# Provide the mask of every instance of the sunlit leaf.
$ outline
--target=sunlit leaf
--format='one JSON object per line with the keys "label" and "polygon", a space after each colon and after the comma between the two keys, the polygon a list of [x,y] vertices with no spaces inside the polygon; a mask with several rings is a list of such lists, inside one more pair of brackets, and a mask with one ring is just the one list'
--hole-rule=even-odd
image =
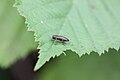
{"label": "sunlit leaf", "polygon": [[[20,14],[26,18],[26,22],[30,31],[34,31],[35,33],[35,40],[40,42],[38,47],[40,50],[41,55],[40,53],[39,59],[36,65],[35,70],[39,68],[47,61],[52,57],[58,56],[65,51],[69,49],[75,52],[80,56],[86,53],[88,53],[88,54],[92,51],[98,52],[100,54],[99,55],[105,51],[103,50],[108,50],[108,48],[112,48],[119,49],[120,43],[120,35],[119,37],[120,31],[120,15],[119,17],[120,11],[120,0],[32,0],[16,0],[16,5],[15,5],[20,13]],[[70,40],[69,42],[64,44],[59,42],[53,41],[51,39],[52,35],[61,35],[66,37]]]}

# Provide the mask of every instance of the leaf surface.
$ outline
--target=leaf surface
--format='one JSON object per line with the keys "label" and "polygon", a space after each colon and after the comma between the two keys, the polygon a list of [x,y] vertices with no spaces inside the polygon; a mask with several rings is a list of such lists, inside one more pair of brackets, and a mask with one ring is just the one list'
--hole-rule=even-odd
{"label": "leaf surface", "polygon": [[[119,17],[120,11],[120,0],[33,0],[35,1],[29,0],[16,0],[16,5],[15,5],[18,9],[21,15],[25,17],[26,18],[26,22],[30,31],[34,31],[35,33],[35,40],[40,42],[38,47],[40,50],[40,54],[39,59],[36,65],[35,70],[39,68],[47,61],[52,57],[58,56],[65,51],[70,49],[71,50],[75,52],[80,56],[86,53],[88,53],[88,54],[92,51],[98,52],[100,54],[104,52],[104,50],[109,50],[107,49],[112,48],[119,49],[120,43],[120,35],[119,37],[120,31],[120,15]],[[64,44],[54,41],[51,40],[52,35],[61,35],[66,37],[70,40],[68,43]]]}

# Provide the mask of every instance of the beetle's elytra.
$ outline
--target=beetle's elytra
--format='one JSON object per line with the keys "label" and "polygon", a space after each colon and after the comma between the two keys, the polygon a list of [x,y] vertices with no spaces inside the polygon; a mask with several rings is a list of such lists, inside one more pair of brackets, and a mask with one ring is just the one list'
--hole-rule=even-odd
{"label": "beetle's elytra", "polygon": [[69,39],[63,36],[58,35],[54,35],[53,34],[52,39],[61,41],[66,42],[70,41],[69,40]]}

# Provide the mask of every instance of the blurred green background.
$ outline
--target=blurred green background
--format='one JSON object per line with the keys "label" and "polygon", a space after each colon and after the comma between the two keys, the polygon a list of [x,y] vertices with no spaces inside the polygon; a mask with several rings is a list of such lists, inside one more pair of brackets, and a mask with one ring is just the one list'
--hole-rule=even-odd
{"label": "blurred green background", "polygon": [[29,32],[28,33],[27,28],[24,22],[25,21],[24,18],[19,15],[16,8],[13,7],[14,1],[15,0],[0,0],[0,64],[2,67],[6,67],[13,63],[16,60],[24,57],[31,51],[35,49],[36,49],[37,45],[38,44],[34,42],[33,32]]}
{"label": "blurred green background", "polygon": [[77,54],[73,53],[70,52],[72,51],[67,51],[67,56],[63,55],[62,55],[59,57],[53,60],[44,66],[43,71],[39,71],[41,72],[40,78],[39,76],[39,80],[120,80],[120,51],[117,52],[116,50],[112,49],[110,49],[109,52],[104,52],[106,53],[100,56],[97,53],[93,52],[92,51],[91,55],[86,55],[88,54],[83,55],[80,59]]}
{"label": "blurred green background", "polygon": [[0,80],[120,80],[120,50],[118,51],[111,49],[100,56],[97,53],[93,52],[89,55],[86,54],[81,57],[81,58],[76,54],[75,53],[70,51],[66,51],[67,55],[62,55],[53,59],[50,60],[50,62],[48,62],[41,68],[38,71],[34,72],[33,69],[37,60],[38,52],[38,50],[35,50],[37,45],[34,41],[33,33],[32,32],[28,32],[26,31],[27,29],[25,24],[24,23],[24,18],[20,16],[19,15],[16,9],[12,7],[14,3],[14,0],[0,0]]}

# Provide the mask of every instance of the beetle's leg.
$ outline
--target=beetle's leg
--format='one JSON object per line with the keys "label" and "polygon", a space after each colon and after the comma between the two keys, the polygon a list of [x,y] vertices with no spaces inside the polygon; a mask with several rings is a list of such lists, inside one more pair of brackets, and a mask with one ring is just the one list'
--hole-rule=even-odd
{"label": "beetle's leg", "polygon": [[65,43],[65,41],[63,39],[62,42],[63,46]]}
{"label": "beetle's leg", "polygon": [[54,39],[53,44],[57,45],[58,41],[57,39]]}

